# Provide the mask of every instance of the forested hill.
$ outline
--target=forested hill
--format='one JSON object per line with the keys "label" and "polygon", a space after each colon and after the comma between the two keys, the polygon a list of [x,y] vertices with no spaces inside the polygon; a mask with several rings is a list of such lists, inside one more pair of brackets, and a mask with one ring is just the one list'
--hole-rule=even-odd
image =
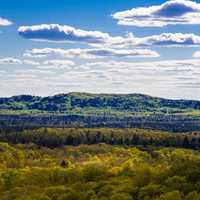
{"label": "forested hill", "polygon": [[200,101],[186,100],[174,100],[152,97],[147,95],[137,94],[100,94],[78,93],[69,93],[67,94],[61,94],[53,96],[46,97],[42,97],[26,95],[15,96],[8,98],[0,98],[0,110],[19,111],[31,111],[33,110],[45,112],[59,112],[63,113],[72,112],[95,112],[99,111],[104,112],[132,112],[167,113],[178,113],[187,112],[200,111]]}

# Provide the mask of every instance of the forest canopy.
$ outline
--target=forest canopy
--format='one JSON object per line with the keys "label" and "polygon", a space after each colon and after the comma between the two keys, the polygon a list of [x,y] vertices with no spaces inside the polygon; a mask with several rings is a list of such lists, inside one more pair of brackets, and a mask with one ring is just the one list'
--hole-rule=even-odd
{"label": "forest canopy", "polygon": [[79,93],[69,93],[67,94],[61,94],[52,96],[44,97],[25,95],[15,96],[8,98],[0,98],[0,110],[21,111],[27,111],[48,112],[73,113],[87,113],[104,112],[115,113],[115,114],[123,112],[148,112],[165,113],[167,112],[172,113],[176,113],[189,112],[194,111],[199,112],[200,108],[200,101],[188,100],[174,100],[152,97],[147,95],[139,94],[101,94]]}
{"label": "forest canopy", "polygon": [[6,143],[0,143],[0,192],[1,200],[83,200],[163,200],[200,200],[200,155],[198,151],[189,150],[177,148],[155,148],[150,152],[134,147],[127,147],[102,144],[71,146],[50,149],[46,147],[40,147],[34,144],[19,145],[9,145]]}

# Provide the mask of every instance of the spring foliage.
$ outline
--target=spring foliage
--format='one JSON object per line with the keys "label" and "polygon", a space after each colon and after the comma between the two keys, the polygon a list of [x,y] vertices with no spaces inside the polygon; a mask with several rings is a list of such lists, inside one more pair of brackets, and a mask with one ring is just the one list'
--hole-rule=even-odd
{"label": "spring foliage", "polygon": [[152,200],[200,200],[200,154],[198,151],[176,148],[151,147],[151,152],[141,148],[103,144],[96,144],[90,145],[84,144],[77,146],[65,146],[57,148],[51,148],[35,145],[37,144],[24,144],[10,145],[6,143],[0,143],[0,199],[3,200]]}

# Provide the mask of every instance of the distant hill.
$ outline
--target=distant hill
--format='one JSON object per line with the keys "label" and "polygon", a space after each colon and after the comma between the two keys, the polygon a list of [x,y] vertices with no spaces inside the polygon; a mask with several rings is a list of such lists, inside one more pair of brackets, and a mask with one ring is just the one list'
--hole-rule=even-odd
{"label": "distant hill", "polygon": [[78,93],[69,93],[67,94],[61,94],[53,96],[45,97],[34,96],[26,95],[15,96],[8,98],[0,98],[0,110],[15,111],[30,111],[47,112],[66,113],[70,112],[75,113],[80,112],[84,113],[97,112],[104,112],[119,113],[124,112],[133,113],[137,112],[144,113],[171,113],[169,114],[178,113],[200,111],[200,101],[188,100],[174,100],[152,97],[147,95],[139,94],[100,94]]}
{"label": "distant hill", "polygon": [[141,128],[156,129],[179,132],[186,131],[200,131],[200,101],[186,100],[173,100],[153,97],[141,94],[100,94],[78,93],[70,93],[66,94],[62,94],[46,97],[42,97],[26,95],[15,96],[8,98],[0,98],[0,130],[13,130],[28,128],[53,127],[100,127],[123,128]]}

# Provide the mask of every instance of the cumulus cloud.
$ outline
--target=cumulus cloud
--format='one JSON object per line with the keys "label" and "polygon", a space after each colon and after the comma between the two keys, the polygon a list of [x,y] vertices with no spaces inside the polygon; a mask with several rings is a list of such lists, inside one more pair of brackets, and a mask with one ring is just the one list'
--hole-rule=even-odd
{"label": "cumulus cloud", "polygon": [[27,50],[24,54],[24,56],[34,57],[38,57],[42,56],[43,57],[52,55],[56,55],[64,57],[71,57],[69,58],[78,57],[88,59],[92,59],[100,57],[100,58],[105,57],[159,57],[159,54],[156,52],[151,50],[145,49],[136,49],[132,50],[124,49],[112,49],[108,48],[90,49],[66,49],[68,50],[63,49],[49,48],[45,48],[43,49],[37,49]]}
{"label": "cumulus cloud", "polygon": [[200,4],[189,0],[171,0],[159,5],[147,7],[140,7],[129,10],[117,12],[112,15],[114,19],[118,19],[118,24],[123,25],[133,26],[144,27],[162,27],[167,25],[184,24],[200,24]]}
{"label": "cumulus cloud", "polygon": [[193,57],[196,58],[200,58],[200,51],[196,51],[195,53],[194,51]]}
{"label": "cumulus cloud", "polygon": [[17,69],[12,73],[10,72],[3,75],[0,80],[0,93],[4,96],[11,92],[14,94],[19,93],[30,93],[40,95],[47,95],[73,91],[96,92],[96,88],[98,88],[98,92],[107,93],[145,93],[157,96],[180,98],[189,98],[200,99],[199,90],[200,76],[199,59],[192,59],[190,60],[170,60],[146,62],[125,62],[121,61],[95,62],[89,62],[77,65],[69,70],[62,70],[62,71],[51,69],[45,70],[38,69],[38,67],[31,69]]}
{"label": "cumulus cloud", "polygon": [[192,34],[174,33],[163,33],[159,35],[154,35],[138,39],[139,41],[138,45],[148,45],[163,46],[167,46],[174,45],[178,46],[183,45],[187,46],[194,45],[200,45],[200,36],[196,35],[191,33]]}
{"label": "cumulus cloud", "polygon": [[29,60],[23,60],[22,63],[24,64],[36,66],[40,65],[40,63],[35,61]]}
{"label": "cumulus cloud", "polygon": [[40,63],[35,61],[29,60],[22,60],[15,58],[11,57],[7,57],[5,58],[0,58],[0,64],[3,65],[7,65],[5,64],[10,65],[23,65],[21,64],[28,65],[34,65],[36,66],[40,64]]}
{"label": "cumulus cloud", "polygon": [[49,41],[59,41],[64,42],[62,41],[74,42],[78,42],[97,43],[101,43],[110,38],[109,34],[100,32],[98,31],[87,31],[79,29],[75,29],[74,27],[68,26],[67,25],[63,26],[56,24],[40,24],[42,25],[28,26],[23,26],[19,27],[18,31],[20,36],[21,36],[28,39],[33,39]]}
{"label": "cumulus cloud", "polygon": [[146,49],[140,49],[128,50],[124,49],[120,50],[112,49],[90,49],[85,51],[86,54],[99,57],[131,57],[159,57],[159,54],[154,51]]}
{"label": "cumulus cloud", "polygon": [[0,26],[7,26],[12,24],[12,22],[6,19],[0,17]]}
{"label": "cumulus cloud", "polygon": [[137,37],[132,34],[132,33],[128,33],[126,37],[121,37],[121,39],[119,40],[113,39],[103,44],[93,44],[93,46],[99,47],[106,46],[121,47],[142,46],[191,46],[200,45],[200,36],[192,33],[186,33],[188,34],[180,33],[163,33],[158,35],[154,35],[143,37]]}
{"label": "cumulus cloud", "polygon": [[70,68],[76,64],[72,61],[70,60],[46,60],[48,61],[44,61],[42,66],[38,67],[41,69],[63,69],[68,68],[72,69]]}
{"label": "cumulus cloud", "polygon": [[[41,24],[43,25],[31,26],[23,26],[18,29],[20,35],[25,38],[32,39],[36,39],[42,41],[65,42],[78,42],[85,43],[91,46],[100,48],[105,47],[118,47],[139,46],[158,45],[162,46],[177,45],[200,45],[200,36],[194,34],[172,33],[163,33],[159,35],[155,35],[144,37],[137,37],[130,33],[123,37],[121,36],[111,37],[108,33],[104,33],[97,31],[87,31],[78,29],[68,26],[63,26],[55,24]],[[43,57],[43,55],[38,55],[38,57]],[[29,56],[28,52],[26,56]]]}
{"label": "cumulus cloud", "polygon": [[5,57],[7,58],[1,58],[0,60],[0,64],[22,64],[22,61],[18,59],[10,57]]}
{"label": "cumulus cloud", "polygon": [[72,43],[73,42],[85,43],[94,46],[98,47],[103,45],[111,46],[109,45],[121,46],[132,44],[136,44],[137,42],[135,37],[131,34],[129,34],[125,37],[118,36],[114,37],[110,36],[108,33],[104,33],[99,31],[89,31],[85,30],[77,29],[73,27],[65,25],[64,26],[57,24],[40,24],[42,25],[28,26],[22,26],[18,28],[18,31],[19,35],[27,39],[30,39],[40,41],[62,42],[67,42]]}

